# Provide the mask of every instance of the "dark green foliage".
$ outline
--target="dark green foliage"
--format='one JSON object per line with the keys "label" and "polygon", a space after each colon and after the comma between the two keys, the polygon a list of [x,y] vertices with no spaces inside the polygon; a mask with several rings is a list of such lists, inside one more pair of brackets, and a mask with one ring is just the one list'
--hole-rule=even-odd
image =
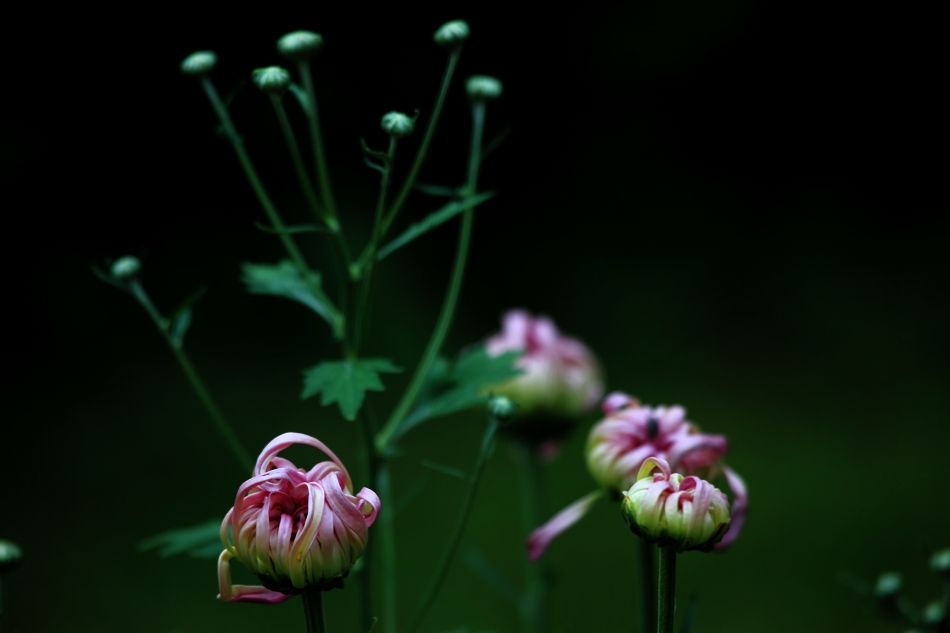
{"label": "dark green foliage", "polygon": [[379,373],[394,373],[402,370],[386,359],[355,359],[351,360],[324,362],[304,371],[304,385],[300,398],[305,399],[321,394],[321,405],[337,404],[344,418],[351,421],[355,419],[364,400],[366,391],[383,391],[383,386]]}

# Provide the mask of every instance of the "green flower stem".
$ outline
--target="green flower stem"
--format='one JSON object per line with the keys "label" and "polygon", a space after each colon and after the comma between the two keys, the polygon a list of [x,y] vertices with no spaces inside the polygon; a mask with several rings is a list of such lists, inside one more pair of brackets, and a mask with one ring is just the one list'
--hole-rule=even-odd
{"label": "green flower stem", "polygon": [[[455,260],[448,287],[436,325],[421,359],[404,393],[393,412],[376,437],[377,450],[385,456],[399,425],[413,406],[433,364],[440,351],[452,321],[460,292],[470,245],[473,221],[473,208],[468,208],[463,212]],[[485,111],[484,102],[475,102],[473,106],[473,125],[467,181],[462,193],[463,198],[474,196],[476,191],[484,126]]]}
{"label": "green flower stem", "polygon": [[450,54],[435,103],[423,137],[405,182],[395,198],[383,225],[382,235],[386,234],[403,206],[412,190],[425,159],[427,152],[432,140],[461,52],[461,46],[454,49]]}
{"label": "green flower stem", "polygon": [[[375,538],[369,541],[368,545],[369,549],[362,558],[363,566],[360,578],[362,631],[370,631],[374,625],[375,601],[374,597],[376,542]],[[370,481],[378,489],[380,461],[376,454],[373,440],[374,436],[375,418],[364,410],[359,416],[357,420],[363,446],[363,456],[366,466],[366,481]],[[380,518],[377,522],[375,530],[380,530],[379,526],[383,524]]]}
{"label": "green flower stem", "polygon": [[221,100],[213,84],[209,78],[203,78],[202,85],[209,100],[218,117],[223,129],[233,148],[244,172],[253,190],[273,227],[278,233],[279,238],[295,266],[303,273],[309,272],[308,266],[292,237],[286,232],[286,228],[279,214],[270,197],[259,178],[251,160],[225,106]]}
{"label": "green flower stem", "polygon": [[398,597],[396,576],[397,560],[394,516],[395,504],[392,489],[390,472],[388,466],[385,462],[380,462],[377,472],[377,489],[383,510],[379,513],[377,534],[380,550],[380,559],[382,575],[382,617],[380,622],[382,633],[396,633],[398,629]]}
{"label": "green flower stem", "polygon": [[676,558],[676,553],[675,549],[660,547],[659,552],[658,576],[657,581],[658,593],[657,606],[658,612],[656,633],[673,633],[674,629],[675,615]]}
{"label": "green flower stem", "polygon": [[311,69],[308,60],[300,60],[297,65],[308,101],[308,107],[305,112],[308,121],[308,125],[314,156],[314,163],[323,203],[328,215],[330,228],[336,232],[340,231],[337,212],[333,195],[323,142],[316,96]]}
{"label": "green flower stem", "polygon": [[[524,471],[522,478],[522,505],[524,509],[525,532],[527,536],[547,519],[546,509],[546,490],[541,462],[536,447],[526,442],[516,442],[516,448],[520,454],[520,461]],[[551,629],[547,618],[547,583],[548,575],[544,557],[540,560],[527,563],[526,576],[527,583],[525,595],[524,613],[525,631],[529,633],[545,633]]]}
{"label": "green flower stem", "polygon": [[499,422],[495,415],[489,415],[474,470],[469,481],[468,491],[463,501],[463,506],[447,549],[443,554],[430,584],[425,593],[418,611],[407,630],[411,633],[419,629],[429,609],[434,602],[442,586],[457,552],[472,510],[484,469],[489,457],[492,453]]}
{"label": "green flower stem", "polygon": [[295,136],[283,102],[282,95],[271,94],[270,97],[280,129],[292,159],[295,172],[300,185],[312,213],[319,222],[329,224],[325,209],[321,209],[314,189],[304,164],[300,149]]}
{"label": "green flower stem", "polygon": [[253,461],[213,398],[204,382],[182,348],[171,336],[168,329],[168,320],[160,314],[141,284],[136,279],[129,284],[130,292],[146,311],[168,345],[184,374],[217,430],[244,471],[249,473],[253,466]]}
{"label": "green flower stem", "polygon": [[352,343],[352,355],[358,354],[367,315],[370,296],[373,272],[375,267],[376,253],[380,242],[383,216],[386,205],[389,186],[393,169],[397,141],[396,137],[391,137],[386,154],[371,237],[368,246],[368,257],[365,269],[361,278],[357,308],[354,318],[354,327]]}
{"label": "green flower stem", "polygon": [[641,588],[642,598],[640,607],[643,618],[643,633],[653,633],[657,619],[657,573],[656,566],[657,550],[656,546],[645,539],[637,538],[640,545],[639,565],[641,573]]}
{"label": "green flower stem", "polygon": [[305,615],[307,633],[325,633],[326,629],[323,609],[322,590],[315,588],[308,588],[303,591],[302,598]]}

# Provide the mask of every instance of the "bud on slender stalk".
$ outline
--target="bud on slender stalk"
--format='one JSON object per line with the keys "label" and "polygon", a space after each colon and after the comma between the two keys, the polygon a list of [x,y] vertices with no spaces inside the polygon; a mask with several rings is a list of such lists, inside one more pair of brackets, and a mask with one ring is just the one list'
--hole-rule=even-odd
{"label": "bud on slender stalk", "polygon": [[192,77],[201,78],[207,75],[213,70],[217,63],[217,57],[215,53],[211,51],[198,51],[188,56],[182,63],[180,68],[183,74]]}
{"label": "bud on slender stalk", "polygon": [[141,268],[141,263],[139,259],[133,256],[123,256],[116,260],[111,267],[111,272],[114,278],[121,281],[125,281],[137,276]]}
{"label": "bud on slender stalk", "polygon": [[930,569],[936,573],[943,575],[950,579],[950,548],[935,552],[930,559]]}
{"label": "bud on slender stalk", "polygon": [[873,591],[875,598],[884,601],[894,599],[901,591],[903,587],[903,580],[901,574],[894,572],[888,572],[880,575],[877,580]]}
{"label": "bud on slender stalk", "polygon": [[11,541],[0,539],[0,575],[8,572],[18,566],[22,559],[22,551],[17,544]]}
{"label": "bud on slender stalk", "polygon": [[[285,433],[271,441],[258,457],[252,477],[239,487],[234,504],[222,522],[221,537],[225,547],[218,560],[220,600],[272,603],[281,602],[308,588],[324,589],[339,585],[365,549],[369,527],[373,524],[380,509],[379,497],[371,490],[365,487],[354,496],[350,477],[344,465],[328,447],[315,438],[297,433]],[[306,470],[279,455],[284,449],[297,444],[315,447],[330,458]],[[264,586],[231,585],[230,562],[235,557],[260,577]]]}
{"label": "bud on slender stalk", "polygon": [[470,36],[470,29],[468,24],[462,20],[454,20],[446,23],[437,29],[434,35],[434,42],[440,46],[451,48],[461,45]]}
{"label": "bud on slender stalk", "polygon": [[255,85],[264,93],[280,96],[284,94],[289,88],[291,84],[291,80],[289,72],[284,68],[277,66],[271,66],[254,70],[252,74],[252,78]]}
{"label": "bud on slender stalk", "polygon": [[410,135],[414,129],[414,119],[403,113],[393,111],[384,115],[381,120],[381,128],[393,138],[400,139]]}
{"label": "bud on slender stalk", "polygon": [[305,61],[310,59],[316,55],[323,47],[323,37],[318,33],[302,30],[289,33],[280,38],[277,43],[277,47],[280,54],[289,59],[296,61]]}
{"label": "bud on slender stalk", "polygon": [[466,85],[466,89],[467,93],[472,100],[493,100],[499,98],[502,93],[502,83],[496,78],[485,75],[476,75],[468,78]]}
{"label": "bud on slender stalk", "polygon": [[631,530],[638,535],[663,547],[681,551],[695,550],[710,551],[727,531],[730,521],[729,503],[724,493],[708,482],[695,476],[685,476],[671,472],[669,464],[663,459],[652,457],[645,461],[638,474],[638,481],[623,495],[622,512]]}

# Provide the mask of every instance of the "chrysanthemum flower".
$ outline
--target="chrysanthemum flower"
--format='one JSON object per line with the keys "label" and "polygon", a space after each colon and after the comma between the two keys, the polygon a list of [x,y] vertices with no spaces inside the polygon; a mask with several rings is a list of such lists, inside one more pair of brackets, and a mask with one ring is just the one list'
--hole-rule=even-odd
{"label": "chrysanthemum flower", "polygon": [[624,493],[621,506],[624,517],[633,532],[651,542],[677,551],[700,550],[709,551],[725,534],[730,522],[730,512],[729,503],[724,493],[708,482],[696,476],[685,476],[671,471],[670,465],[664,458],[648,457],[639,469],[636,483]]}
{"label": "chrysanthemum flower", "polygon": [[[280,602],[308,587],[330,587],[338,584],[361,555],[366,545],[368,532],[380,509],[380,500],[374,491],[364,487],[356,495],[352,494],[352,482],[344,465],[327,446],[315,438],[300,433],[285,433],[272,440],[258,457],[252,476],[239,487],[234,504],[222,522],[221,537],[225,546],[218,563],[220,600],[272,603]],[[314,447],[330,458],[306,470],[279,456],[280,452],[296,443]],[[230,562],[232,558],[238,559],[261,579],[263,586],[231,585]]]}
{"label": "chrysanthemum flower", "polygon": [[[732,520],[728,531],[717,544],[717,549],[726,549],[738,536],[744,523],[748,498],[745,484],[741,477],[722,462],[729,444],[724,436],[704,433],[686,418],[686,410],[679,406],[663,407],[642,406],[635,398],[616,391],[605,398],[602,407],[607,416],[592,428],[588,441],[586,455],[588,467],[595,480],[611,494],[618,495],[635,483],[640,468],[649,457],[658,457],[668,462],[674,471],[711,480],[722,473],[733,493]],[[584,516],[598,496],[589,495],[569,506],[531,534],[528,541],[528,552],[531,559],[539,558],[555,538]]]}

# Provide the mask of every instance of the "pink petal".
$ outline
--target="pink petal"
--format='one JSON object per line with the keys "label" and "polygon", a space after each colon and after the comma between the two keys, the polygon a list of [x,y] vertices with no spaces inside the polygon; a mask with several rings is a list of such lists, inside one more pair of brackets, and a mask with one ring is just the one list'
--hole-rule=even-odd
{"label": "pink petal", "polygon": [[716,546],[716,550],[723,550],[729,547],[738,537],[741,532],[747,513],[748,498],[747,489],[744,481],[737,473],[727,466],[724,466],[724,474],[734,497],[731,512],[731,522],[728,530],[721,540]]}
{"label": "pink petal", "polygon": [[[381,508],[381,501],[377,494],[371,489],[364,487],[357,493],[356,497],[363,501],[360,508],[362,514],[367,528],[373,525]],[[368,513],[366,510],[367,506],[371,509]]]}
{"label": "pink petal", "polygon": [[603,412],[608,415],[625,408],[631,407],[635,407],[639,405],[637,399],[625,393],[617,391],[609,394],[605,397],[601,405]]}
{"label": "pink petal", "polygon": [[[346,473],[346,468],[336,455],[322,442],[315,438],[301,433],[288,432],[280,435],[270,441],[261,453],[255,465],[254,474],[259,476],[268,470],[272,460],[283,450],[295,444],[307,445],[318,449],[326,455]],[[348,473],[346,479],[350,479]]]}
{"label": "pink petal", "polygon": [[218,599],[223,601],[246,602],[273,604],[285,601],[292,596],[270,590],[262,586],[236,585],[231,585],[230,560],[233,556],[228,550],[224,550],[219,557],[218,564],[218,572],[219,590]]}
{"label": "pink petal", "polygon": [[534,561],[540,558],[555,538],[585,516],[595,502],[605,494],[602,490],[597,490],[585,496],[571,504],[559,512],[546,523],[532,532],[527,541],[528,559]]}

